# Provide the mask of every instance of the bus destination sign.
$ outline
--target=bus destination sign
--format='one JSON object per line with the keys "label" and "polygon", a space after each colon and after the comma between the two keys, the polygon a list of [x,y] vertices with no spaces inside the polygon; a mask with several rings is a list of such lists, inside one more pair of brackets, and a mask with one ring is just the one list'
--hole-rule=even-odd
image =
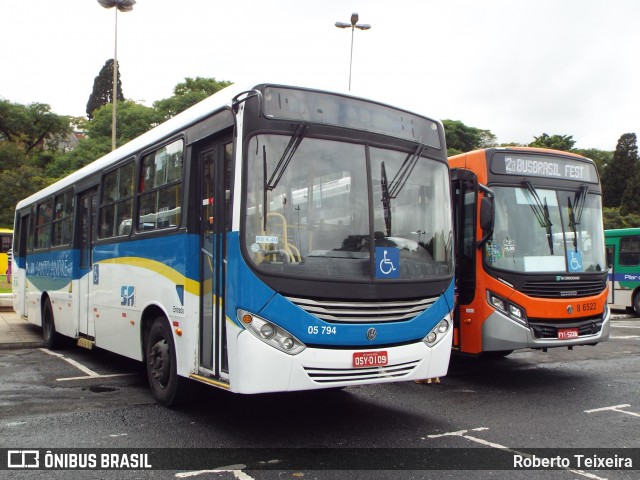
{"label": "bus destination sign", "polygon": [[498,174],[525,176],[547,177],[593,183],[598,183],[597,171],[594,165],[580,160],[563,157],[556,157],[544,155],[532,155],[515,152],[513,153],[499,153],[494,156],[492,161],[491,168],[492,172]]}

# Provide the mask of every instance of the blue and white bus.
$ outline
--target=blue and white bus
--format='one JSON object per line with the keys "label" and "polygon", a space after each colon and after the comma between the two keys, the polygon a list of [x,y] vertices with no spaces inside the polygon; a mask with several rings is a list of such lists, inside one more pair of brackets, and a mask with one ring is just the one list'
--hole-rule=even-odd
{"label": "blue and white bus", "polygon": [[14,309],[30,322],[42,326],[45,343],[52,349],[61,336],[75,338],[82,347],[97,347],[145,362],[153,394],[161,405],[177,402],[184,377],[240,393],[306,390],[429,378],[446,374],[452,341],[451,314],[453,306],[453,236],[446,148],[442,124],[428,118],[365,99],[323,91],[272,84],[244,86],[230,86],[143,135],[17,204],[15,222]]}

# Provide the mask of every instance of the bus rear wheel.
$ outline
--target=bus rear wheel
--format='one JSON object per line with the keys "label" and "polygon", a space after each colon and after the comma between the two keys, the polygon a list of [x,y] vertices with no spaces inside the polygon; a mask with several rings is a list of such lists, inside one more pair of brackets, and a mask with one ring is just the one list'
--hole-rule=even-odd
{"label": "bus rear wheel", "polygon": [[56,332],[53,311],[51,303],[49,299],[47,299],[43,307],[42,316],[42,327],[44,346],[50,350],[54,350],[58,348],[61,342],[60,335]]}
{"label": "bus rear wheel", "polygon": [[177,367],[175,345],[172,332],[166,318],[158,317],[153,323],[147,335],[145,345],[145,359],[149,385],[155,399],[162,405],[169,407],[177,405],[179,397],[179,378],[177,372]]}
{"label": "bus rear wheel", "polygon": [[635,312],[636,315],[640,317],[640,290],[638,291],[637,291],[634,297],[633,304],[633,308]]}

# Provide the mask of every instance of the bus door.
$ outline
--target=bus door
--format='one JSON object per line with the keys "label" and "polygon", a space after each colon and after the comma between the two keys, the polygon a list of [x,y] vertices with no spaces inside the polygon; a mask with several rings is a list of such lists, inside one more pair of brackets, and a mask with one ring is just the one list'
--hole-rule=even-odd
{"label": "bus door", "polygon": [[454,311],[454,346],[466,351],[470,346],[464,345],[465,340],[461,326],[461,322],[473,320],[476,314],[472,304],[475,295],[476,283],[476,219],[478,191],[477,177],[472,171],[461,169],[452,169],[451,174],[452,194],[453,198],[456,265],[455,275],[456,283],[456,307]]}
{"label": "bus door", "polygon": [[97,271],[93,272],[93,252],[92,248],[95,237],[95,230],[97,206],[97,189],[91,189],[80,194],[78,198],[78,203],[79,213],[78,217],[80,237],[80,275],[77,295],[79,308],[79,324],[78,322],[79,333],[88,337],[95,337],[95,321],[92,309],[93,302],[92,300],[93,286],[94,282],[97,283],[98,278],[94,278],[100,273]]}
{"label": "bus door", "polygon": [[228,377],[228,367],[226,333],[225,296],[226,254],[226,233],[230,230],[231,220],[230,216],[231,194],[230,179],[232,148],[233,144],[231,137],[226,137],[207,142],[197,150],[199,170],[200,228],[200,268],[201,272],[200,311],[200,345],[199,366],[202,373],[224,378]]}
{"label": "bus door", "polygon": [[17,236],[14,242],[15,248],[13,252],[13,256],[20,259],[24,262],[24,275],[19,268],[12,272],[12,275],[17,276],[13,279],[17,282],[19,292],[22,292],[22,295],[17,297],[14,306],[15,311],[22,317],[28,317],[27,299],[28,287],[28,282],[26,273],[27,265],[26,259],[28,247],[29,232],[31,217],[31,213],[27,213],[19,217],[19,222]]}
{"label": "bus door", "polygon": [[615,270],[616,248],[616,244],[606,244],[606,254],[608,270],[608,281],[609,285],[608,298],[607,303],[611,304],[615,303]]}

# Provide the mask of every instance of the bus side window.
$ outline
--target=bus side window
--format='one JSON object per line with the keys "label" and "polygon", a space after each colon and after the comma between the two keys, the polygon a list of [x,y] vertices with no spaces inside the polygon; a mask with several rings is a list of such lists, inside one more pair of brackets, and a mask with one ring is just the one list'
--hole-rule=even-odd
{"label": "bus side window", "polygon": [[606,250],[607,264],[608,268],[612,268],[614,263],[614,246],[612,245],[608,245],[607,247],[606,245]]}
{"label": "bus side window", "polygon": [[635,266],[640,264],[640,237],[625,237],[620,239],[620,252],[619,259],[620,265],[625,266]]}

